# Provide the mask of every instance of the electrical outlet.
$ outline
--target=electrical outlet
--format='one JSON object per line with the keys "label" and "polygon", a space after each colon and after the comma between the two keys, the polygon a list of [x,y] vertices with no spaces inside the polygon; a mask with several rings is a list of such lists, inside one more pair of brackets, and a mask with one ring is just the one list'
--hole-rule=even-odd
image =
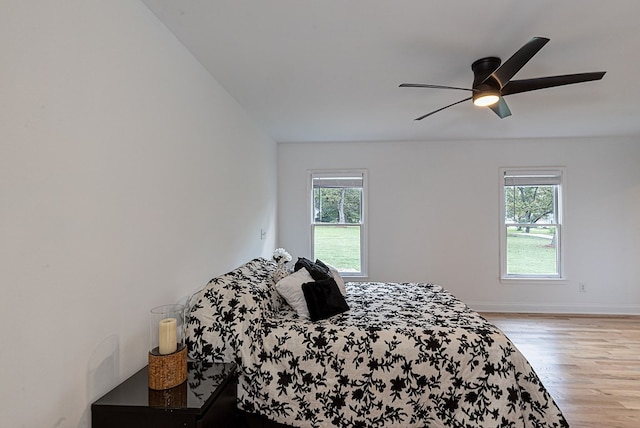
{"label": "electrical outlet", "polygon": [[579,282],[578,288],[579,292],[584,293],[586,293],[586,284],[581,282],[580,284]]}

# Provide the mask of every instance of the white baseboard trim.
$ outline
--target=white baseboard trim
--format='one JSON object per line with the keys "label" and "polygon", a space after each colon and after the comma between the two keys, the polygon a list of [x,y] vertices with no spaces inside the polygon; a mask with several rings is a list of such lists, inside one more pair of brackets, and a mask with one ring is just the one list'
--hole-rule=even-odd
{"label": "white baseboard trim", "polygon": [[501,303],[479,302],[465,302],[469,307],[478,312],[526,313],[571,314],[600,315],[640,315],[640,305],[578,305],[556,304],[540,304],[518,303]]}

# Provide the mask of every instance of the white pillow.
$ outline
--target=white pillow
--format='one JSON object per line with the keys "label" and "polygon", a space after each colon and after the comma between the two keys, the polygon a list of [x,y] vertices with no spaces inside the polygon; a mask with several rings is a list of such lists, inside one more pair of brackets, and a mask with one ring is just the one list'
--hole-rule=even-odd
{"label": "white pillow", "polygon": [[302,268],[277,282],[276,287],[277,291],[296,312],[301,317],[309,319],[310,317],[305,298],[301,286],[305,283],[314,282],[314,280],[306,269]]}
{"label": "white pillow", "polygon": [[346,297],[346,290],[345,283],[343,279],[339,274],[338,270],[334,267],[330,265],[326,265],[330,270],[333,277],[342,295]]}

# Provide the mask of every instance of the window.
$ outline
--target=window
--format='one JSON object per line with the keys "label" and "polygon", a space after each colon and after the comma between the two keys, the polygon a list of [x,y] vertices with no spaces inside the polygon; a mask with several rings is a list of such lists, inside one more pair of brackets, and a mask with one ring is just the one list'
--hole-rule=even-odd
{"label": "window", "polygon": [[563,169],[539,169],[501,169],[501,177],[503,190],[501,200],[502,212],[501,219],[501,279],[559,279],[563,277],[562,266],[562,191]]}
{"label": "window", "polygon": [[311,252],[314,259],[318,259],[337,268],[340,273],[346,276],[366,276],[366,233],[365,220],[366,186],[366,171],[359,170],[333,172],[311,172]]}

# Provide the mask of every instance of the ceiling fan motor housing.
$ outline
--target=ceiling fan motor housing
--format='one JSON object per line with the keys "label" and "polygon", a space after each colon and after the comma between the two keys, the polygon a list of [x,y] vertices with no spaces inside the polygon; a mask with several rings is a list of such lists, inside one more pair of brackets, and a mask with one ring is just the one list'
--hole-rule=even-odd
{"label": "ceiling fan motor housing", "polygon": [[501,62],[500,58],[494,57],[487,57],[478,60],[473,63],[471,67],[474,73],[473,92],[472,99],[474,104],[478,106],[487,106],[496,103],[501,95],[499,82],[490,75],[500,66]]}
{"label": "ceiling fan motor housing", "polygon": [[494,78],[487,79],[501,64],[501,59],[497,57],[485,57],[487,58],[482,58],[472,63],[471,68],[474,73],[474,77],[473,88],[477,90],[477,86],[483,83],[490,85],[495,88],[500,89],[498,82]]}

